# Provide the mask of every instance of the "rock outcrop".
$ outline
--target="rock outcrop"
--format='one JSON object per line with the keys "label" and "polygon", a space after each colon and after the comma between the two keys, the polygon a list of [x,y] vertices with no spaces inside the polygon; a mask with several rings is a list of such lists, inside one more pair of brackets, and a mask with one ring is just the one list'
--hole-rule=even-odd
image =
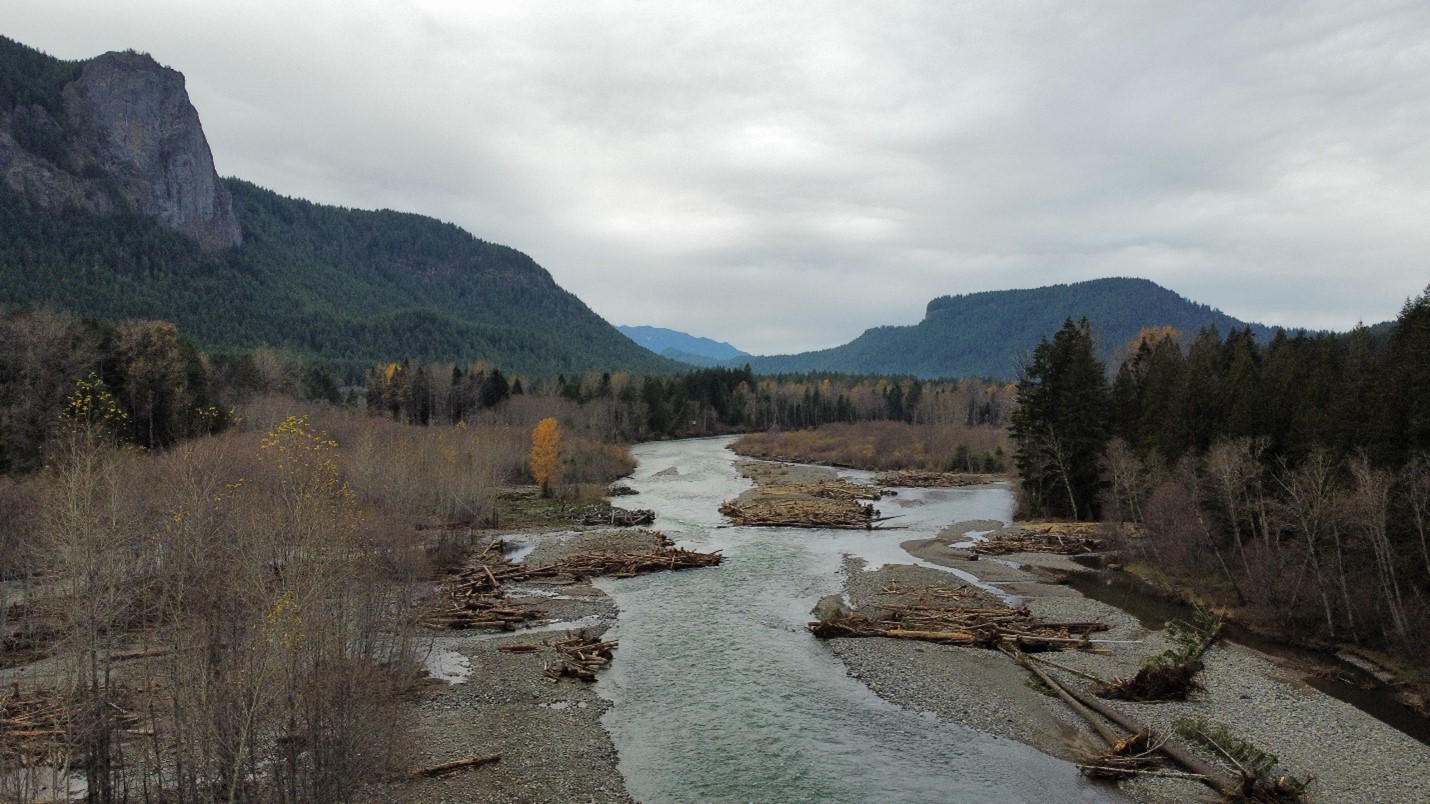
{"label": "rock outcrop", "polygon": [[[33,203],[50,210],[71,206],[108,213],[124,202],[136,212],[155,217],[163,226],[190,236],[211,252],[240,244],[242,235],[228,190],[218,176],[197,112],[188,98],[182,74],[157,63],[150,56],[132,52],[111,52],[85,62],[78,78],[63,88],[63,114],[54,115],[38,105],[10,110],[0,131],[0,177]],[[17,125],[53,132],[47,139],[63,145],[41,155],[23,147],[13,134]]]}

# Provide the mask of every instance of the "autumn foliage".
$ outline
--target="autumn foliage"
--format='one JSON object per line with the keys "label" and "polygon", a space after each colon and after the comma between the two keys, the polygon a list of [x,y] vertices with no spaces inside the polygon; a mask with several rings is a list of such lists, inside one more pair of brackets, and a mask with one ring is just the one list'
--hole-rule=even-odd
{"label": "autumn foliage", "polygon": [[561,434],[556,418],[546,418],[537,423],[532,434],[532,447],[530,455],[530,464],[533,477],[545,492],[549,492],[558,472]]}

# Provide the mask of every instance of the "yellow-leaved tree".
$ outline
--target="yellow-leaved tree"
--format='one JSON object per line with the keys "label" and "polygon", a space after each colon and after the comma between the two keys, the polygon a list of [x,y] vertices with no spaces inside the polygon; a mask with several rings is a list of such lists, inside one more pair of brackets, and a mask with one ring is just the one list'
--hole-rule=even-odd
{"label": "yellow-leaved tree", "polygon": [[555,418],[546,418],[537,423],[532,434],[532,447],[530,455],[530,464],[533,477],[541,487],[543,496],[549,496],[551,492],[551,484],[555,481],[559,466],[560,428]]}

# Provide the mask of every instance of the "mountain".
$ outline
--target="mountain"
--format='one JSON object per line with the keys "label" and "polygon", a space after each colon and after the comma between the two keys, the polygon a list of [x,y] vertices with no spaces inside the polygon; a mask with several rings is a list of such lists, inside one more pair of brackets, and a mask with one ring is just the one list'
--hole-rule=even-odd
{"label": "mountain", "polygon": [[1041,338],[1050,335],[1068,318],[1087,317],[1092,324],[1100,359],[1111,363],[1122,347],[1143,328],[1170,325],[1188,337],[1210,324],[1224,334],[1234,328],[1251,327],[1258,340],[1270,337],[1272,330],[1261,325],[1249,325],[1212,308],[1189,300],[1146,279],[1112,278],[1031,289],[985,292],[936,298],[928,304],[924,319],[916,325],[876,327],[843,346],[793,355],[756,357],[748,361],[757,373],[828,371],[863,374],[899,374],[927,377],[980,376],[1010,380]]}
{"label": "mountain", "polygon": [[616,328],[638,344],[650,351],[670,359],[697,366],[708,367],[723,364],[737,364],[749,355],[730,344],[669,329],[649,326],[623,326]]}
{"label": "mountain", "polygon": [[61,61],[0,36],[0,307],[50,305],[87,316],[114,320],[159,319],[172,321],[207,350],[240,350],[263,346],[290,350],[354,369],[391,359],[486,361],[508,371],[540,375],[607,370],[666,372],[680,367],[637,346],[556,283],[547,271],[520,251],[481,240],[454,225],[413,214],[340,208],[289,198],[237,179],[220,179],[181,74],[135,52],[107,54],[82,62]]}

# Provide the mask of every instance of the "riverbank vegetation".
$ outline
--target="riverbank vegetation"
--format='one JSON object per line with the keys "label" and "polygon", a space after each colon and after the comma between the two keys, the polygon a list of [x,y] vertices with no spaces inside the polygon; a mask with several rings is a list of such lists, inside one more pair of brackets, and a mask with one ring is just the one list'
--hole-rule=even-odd
{"label": "riverbank vegetation", "polygon": [[881,421],[855,424],[836,423],[809,430],[755,432],[743,435],[732,444],[733,451],[745,456],[883,471],[920,470],[933,472],[1002,473],[1009,467],[1006,431],[990,425],[970,427],[960,424],[915,424]]}
{"label": "riverbank vegetation", "polygon": [[[1015,391],[1012,385],[967,379],[955,382],[922,382],[862,381],[848,393],[839,393],[835,399],[862,398],[861,417],[817,422],[820,426],[799,428],[776,421],[773,426],[755,429],[736,440],[731,449],[747,456],[883,471],[916,470],[936,472],[1001,473],[1009,469],[1011,450],[1006,428],[1015,406]],[[814,400],[830,398],[833,386],[828,378],[819,383],[825,393],[805,392]],[[881,411],[876,403],[881,397],[886,401]]]}
{"label": "riverbank vegetation", "polygon": [[1202,331],[1187,343],[1170,329],[1143,333],[1111,383],[1092,355],[1090,327],[1072,321],[1036,351],[1019,387],[1019,407],[1012,424],[1025,514],[1129,522],[1122,543],[1127,556],[1162,578],[1266,628],[1297,638],[1384,648],[1422,662],[1427,655],[1421,635],[1430,625],[1430,419],[1430,294],[1430,290],[1407,304],[1384,339],[1362,328],[1346,336],[1281,334],[1261,345],[1247,332]]}

